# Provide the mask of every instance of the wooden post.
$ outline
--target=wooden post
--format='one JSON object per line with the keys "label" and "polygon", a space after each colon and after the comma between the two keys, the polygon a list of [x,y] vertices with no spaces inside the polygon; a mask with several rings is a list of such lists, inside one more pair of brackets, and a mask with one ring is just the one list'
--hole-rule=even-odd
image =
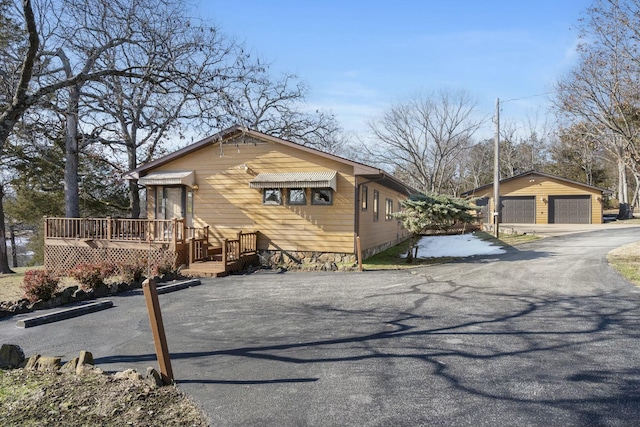
{"label": "wooden post", "polygon": [[46,269],[48,267],[47,242],[48,238],[50,237],[49,234],[50,230],[49,229],[49,222],[47,216],[43,216],[44,224],[44,265]]}
{"label": "wooden post", "polygon": [[356,243],[357,251],[358,265],[359,271],[363,271],[362,257],[361,244],[360,236],[356,236]]}
{"label": "wooden post", "polygon": [[240,258],[240,253],[241,255],[244,251],[244,249],[242,246],[242,238],[243,234],[242,231],[239,231],[237,235],[238,245],[237,249],[236,250],[236,260],[239,260]]}
{"label": "wooden post", "polygon": [[223,243],[222,250],[222,262],[226,273],[227,271],[227,261],[228,243],[228,239],[225,238],[222,243]]}
{"label": "wooden post", "polygon": [[146,279],[142,285],[150,321],[151,328],[153,336],[156,353],[162,379],[165,385],[172,384],[174,380],[166,338],[160,309],[156,285],[154,280]]}
{"label": "wooden post", "polygon": [[106,217],[107,225],[106,233],[107,233],[106,239],[109,241],[111,241],[112,240],[113,230],[112,224],[113,226],[112,218],[109,216]]}
{"label": "wooden post", "polygon": [[178,226],[178,222],[177,218],[174,218],[173,221],[173,234],[172,232],[173,248],[174,252],[176,252],[177,246],[177,240],[178,232],[177,228]]}

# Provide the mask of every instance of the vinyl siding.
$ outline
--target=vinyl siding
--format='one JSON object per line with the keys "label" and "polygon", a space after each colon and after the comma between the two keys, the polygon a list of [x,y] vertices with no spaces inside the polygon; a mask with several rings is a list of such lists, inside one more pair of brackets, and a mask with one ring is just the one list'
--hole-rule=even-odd
{"label": "vinyl siding", "polygon": [[[231,143],[225,143],[221,150],[218,144],[207,146],[154,169],[153,171],[194,170],[199,188],[194,195],[194,227],[209,226],[213,237],[218,241],[235,236],[238,231],[259,231],[258,248],[263,249],[297,251],[317,251],[354,253],[354,199],[355,179],[352,166],[276,143],[259,140],[238,138]],[[333,193],[333,205],[311,205],[310,190],[307,190],[307,205],[287,206],[284,193],[282,205],[262,205],[262,190],[249,188],[249,182],[260,172],[304,172],[337,170],[337,190]],[[153,207],[149,206],[148,212],[153,212]]]}
{"label": "vinyl siding", "polygon": [[[366,185],[368,189],[368,206],[366,211],[362,211],[362,203],[359,203],[358,211],[361,246],[363,251],[368,249],[373,248],[385,243],[400,241],[407,237],[408,233],[402,227],[399,221],[395,219],[389,221],[385,220],[385,211],[386,199],[391,199],[393,202],[393,213],[398,211],[399,203],[408,197],[373,182],[365,182],[363,179],[363,185]],[[374,221],[374,211],[373,207],[374,199],[374,191],[379,191],[379,200],[378,221]]]}

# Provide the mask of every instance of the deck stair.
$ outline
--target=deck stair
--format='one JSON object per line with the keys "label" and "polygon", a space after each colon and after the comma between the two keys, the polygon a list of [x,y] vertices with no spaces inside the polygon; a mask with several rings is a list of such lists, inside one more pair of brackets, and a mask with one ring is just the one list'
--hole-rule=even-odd
{"label": "deck stair", "polygon": [[228,275],[227,269],[225,268],[225,264],[220,261],[197,261],[190,264],[187,268],[182,270],[181,274],[191,277],[223,277]]}

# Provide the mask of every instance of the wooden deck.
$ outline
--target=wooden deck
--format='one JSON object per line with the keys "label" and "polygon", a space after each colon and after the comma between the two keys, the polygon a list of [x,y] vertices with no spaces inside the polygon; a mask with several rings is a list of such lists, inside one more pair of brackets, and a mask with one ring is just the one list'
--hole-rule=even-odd
{"label": "wooden deck", "polygon": [[215,247],[209,239],[210,234],[209,225],[202,228],[186,227],[184,218],[176,218],[169,220],[157,220],[106,218],[45,218],[45,265],[48,269],[66,271],[83,262],[111,261],[118,264],[129,264],[134,265],[144,259],[151,263],[172,262],[175,268],[185,263],[189,267],[181,271],[184,275],[206,277],[220,277],[243,269],[258,262],[257,247],[258,231],[246,233],[238,231],[233,238],[226,238]]}

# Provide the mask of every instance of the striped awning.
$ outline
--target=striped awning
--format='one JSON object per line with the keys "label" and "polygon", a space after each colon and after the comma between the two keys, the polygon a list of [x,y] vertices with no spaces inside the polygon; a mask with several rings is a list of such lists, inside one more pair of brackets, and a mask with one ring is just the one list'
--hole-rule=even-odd
{"label": "striped awning", "polygon": [[195,171],[168,171],[166,172],[156,172],[150,173],[145,176],[138,179],[138,183],[145,185],[183,185],[193,187],[195,180]]}
{"label": "striped awning", "polygon": [[296,172],[274,173],[259,173],[249,184],[251,188],[261,189],[266,188],[331,188],[336,192],[337,184],[337,171],[323,171],[319,172]]}

